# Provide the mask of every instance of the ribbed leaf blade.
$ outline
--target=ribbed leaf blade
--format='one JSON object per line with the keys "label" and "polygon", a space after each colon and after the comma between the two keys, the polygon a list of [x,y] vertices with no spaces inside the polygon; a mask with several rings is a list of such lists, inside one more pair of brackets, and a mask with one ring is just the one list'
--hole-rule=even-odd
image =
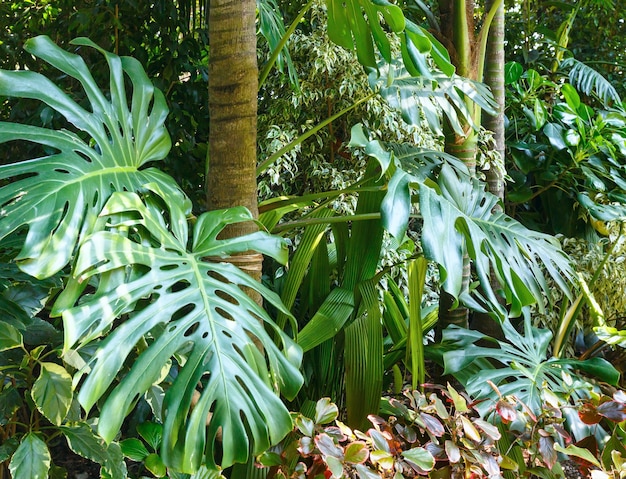
{"label": "ribbed leaf blade", "polygon": [[[103,399],[98,432],[109,442],[121,427],[124,412],[160,377],[163,365],[176,353],[186,350],[184,366],[180,363],[177,377],[166,394],[164,404],[163,458],[168,465],[191,472],[199,467],[205,452],[208,465],[214,461],[216,435],[221,434],[223,451],[222,465],[245,461],[250,452],[257,454],[282,438],[291,428],[290,415],[276,392],[293,398],[303,381],[298,370],[302,352],[239,287],[244,286],[260,292],[269,302],[287,314],[278,297],[231,264],[203,260],[209,257],[221,257],[254,249],[284,260],[287,248],[282,241],[261,232],[234,239],[218,240],[217,236],[227,224],[252,220],[244,208],[205,213],[198,218],[194,229],[191,252],[186,250],[187,240],[180,240],[169,232],[157,205],[142,202],[137,194],[116,192],[108,202],[103,215],[121,220],[118,228],[142,231],[149,236],[136,242],[117,231],[99,231],[82,244],[74,275],[84,281],[97,274],[101,283],[113,285],[110,290],[100,288],[76,306],[63,311],[66,336],[65,350],[77,344],[81,347],[96,339],[98,348],[93,356],[78,395],[79,401],[87,409]],[[139,341],[152,334],[156,335],[117,385],[112,382]],[[130,265],[136,272],[123,283],[106,282],[107,275],[113,275]],[[146,307],[132,313],[118,303],[120,297],[132,309],[141,298],[152,299]],[[127,319],[107,333],[106,339],[97,339],[122,313],[131,313]],[[192,393],[199,383],[203,384],[197,404],[191,408]],[[264,325],[278,338],[280,347],[274,344]],[[257,347],[252,338],[263,346],[263,354]],[[213,417],[207,427],[209,411]]]}
{"label": "ribbed leaf blade", "polygon": [[[86,235],[92,228],[96,217],[113,191],[139,191],[148,183],[155,183],[173,201],[179,202],[189,209],[189,202],[173,180],[165,174],[151,168],[140,170],[147,162],[162,159],[169,150],[171,142],[163,123],[167,114],[164,96],[155,89],[138,62],[130,58],[122,58],[101,50],[109,65],[111,98],[107,99],[99,89],[81,57],[67,52],[56,46],[48,37],[42,36],[29,40],[24,47],[31,53],[47,61],[80,83],[89,99],[91,111],[84,109],[47,78],[33,71],[0,71],[0,96],[36,99],[46,104],[64,116],[76,131],[54,130],[27,125],[0,123],[0,143],[16,140],[38,143],[53,152],[49,155],[17,163],[0,166],[0,179],[4,180],[0,193],[0,202],[5,212],[0,219],[0,239],[27,225],[28,231],[17,260],[21,269],[38,278],[52,276],[69,262],[81,235]],[[130,110],[125,93],[124,73],[130,78],[133,93]],[[79,45],[96,47],[87,39],[79,39],[74,42]]]}

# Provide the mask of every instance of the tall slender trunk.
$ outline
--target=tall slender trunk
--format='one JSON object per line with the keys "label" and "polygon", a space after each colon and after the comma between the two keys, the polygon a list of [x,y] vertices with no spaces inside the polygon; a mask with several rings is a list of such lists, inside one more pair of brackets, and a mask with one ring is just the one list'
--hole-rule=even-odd
{"label": "tall slender trunk", "polygon": [[[207,186],[207,206],[211,210],[243,205],[248,208],[256,218],[257,214],[256,148],[258,71],[256,51],[256,0],[210,0],[209,17],[209,110],[210,120]],[[260,279],[262,256],[254,254],[234,258],[233,262],[256,277]],[[255,231],[257,226],[252,222],[234,224],[224,231],[223,237],[235,237]]]}
{"label": "tall slender trunk", "polygon": [[[474,11],[474,2],[470,0],[440,0],[439,7],[441,17],[442,33],[448,40],[452,50],[450,51],[451,59],[456,68],[457,74],[472,79],[476,78],[475,46],[474,23],[473,19]],[[444,121],[444,132],[445,136],[444,151],[462,160],[468,168],[471,175],[475,176],[476,166],[477,137],[471,126],[467,124],[463,125],[464,135],[457,134]],[[451,309],[454,304],[454,298],[444,291],[440,296],[438,329],[441,330],[452,324],[468,328],[469,311],[462,307]],[[470,267],[469,258],[465,254],[463,271],[450,273],[462,275],[464,287],[468,287],[470,279]],[[467,102],[470,111],[476,107],[468,97]]]}
{"label": "tall slender trunk", "polygon": [[[505,152],[504,112],[505,104],[504,70],[505,60],[504,43],[505,23],[504,6],[503,1],[498,8],[491,24],[487,41],[484,81],[490,88],[497,103],[497,111],[495,115],[484,114],[482,123],[485,128],[493,132],[497,152],[504,158]],[[504,179],[504,171],[497,168],[492,167],[485,172],[489,191],[503,201],[505,188]],[[487,314],[476,314],[472,327],[492,337],[502,337],[501,328]],[[490,279],[492,289],[496,291],[499,287],[499,283],[492,272]],[[485,0],[485,10],[489,12],[496,0]],[[495,208],[501,211],[501,206]]]}

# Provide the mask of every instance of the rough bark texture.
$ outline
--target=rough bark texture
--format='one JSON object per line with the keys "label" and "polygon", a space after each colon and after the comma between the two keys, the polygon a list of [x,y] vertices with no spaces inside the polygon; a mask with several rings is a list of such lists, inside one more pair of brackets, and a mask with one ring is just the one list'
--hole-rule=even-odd
{"label": "rough bark texture", "polygon": [[[211,0],[209,12],[209,110],[210,120],[209,143],[209,163],[207,179],[207,205],[209,210],[240,206],[245,206],[257,217],[256,148],[258,72],[256,52],[256,0]],[[232,261],[256,278],[260,279],[262,255],[252,254],[238,257]],[[230,226],[223,232],[222,237],[234,237],[253,232],[257,229],[254,223],[248,222]]]}
{"label": "rough bark texture", "polygon": [[[209,170],[207,180],[207,206],[211,210],[243,205],[257,216],[256,151],[258,71],[256,55],[255,0],[211,0],[209,14],[209,45],[210,51],[209,74],[209,108],[210,120],[209,143]],[[244,224],[231,228],[229,235],[234,236],[252,231],[254,224]]]}

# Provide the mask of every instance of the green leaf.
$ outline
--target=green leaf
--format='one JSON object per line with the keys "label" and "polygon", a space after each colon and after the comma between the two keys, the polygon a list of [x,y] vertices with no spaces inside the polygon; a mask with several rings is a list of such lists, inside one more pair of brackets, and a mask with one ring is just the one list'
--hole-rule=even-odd
{"label": "green leaf", "polygon": [[[56,131],[27,125],[0,122],[0,143],[17,140],[33,142],[52,149],[55,153],[28,161],[0,166],[0,200],[5,212],[0,218],[0,240],[25,225],[29,230],[16,260],[23,271],[38,278],[48,277],[61,270],[69,261],[80,238],[92,231],[96,217],[113,191],[141,191],[147,183],[155,183],[170,201],[183,205],[187,212],[191,204],[171,177],[153,168],[140,169],[149,162],[163,159],[170,149],[171,141],[163,123],[167,114],[165,98],[151,83],[137,60],[104,52],[87,39],[76,39],[74,44],[96,48],[105,56],[110,70],[110,101],[99,89],[83,59],[56,46],[48,37],[40,36],[26,41],[25,47],[29,53],[46,61],[80,83],[90,103],[89,110],[84,109],[47,78],[33,71],[0,71],[0,96],[35,99],[48,105],[66,118],[73,128]],[[126,96],[125,73],[132,84],[130,107]]]}
{"label": "green leaf", "polygon": [[569,79],[572,84],[586,95],[596,94],[606,105],[612,102],[617,104],[621,104],[621,100],[618,93],[611,83],[606,79],[597,71],[572,57],[564,60],[560,65],[565,68],[571,67],[569,74]]}
{"label": "green leaf", "polygon": [[574,87],[570,84],[566,83],[561,88],[561,92],[567,103],[573,110],[577,110],[581,103],[580,97],[578,93]]}
{"label": "green leaf", "polygon": [[4,351],[12,349],[19,348],[23,346],[23,341],[22,334],[13,326],[3,321],[0,321],[0,351]]}
{"label": "green leaf", "polygon": [[597,379],[617,387],[620,379],[620,372],[609,362],[606,359],[598,357],[593,357],[585,360],[563,359],[555,361],[557,364],[570,365],[575,368],[585,372]]}
{"label": "green leaf", "polygon": [[467,99],[471,101],[487,113],[494,114],[497,106],[489,89],[483,84],[466,79],[456,75],[448,76],[444,74],[434,73],[430,79],[413,76],[402,66],[395,62],[388,65],[379,65],[379,71],[373,71],[369,76],[369,82],[373,89],[378,89],[381,95],[389,104],[393,108],[400,111],[403,120],[412,125],[420,125],[424,118],[436,133],[442,133],[441,120],[441,114],[445,116],[456,133],[462,136],[467,135],[463,128],[465,124],[475,126],[473,120],[473,109],[468,106]]}
{"label": "green leaf", "polygon": [[[247,287],[257,291],[279,310],[289,316],[276,295],[235,266],[220,261],[222,257],[254,249],[284,261],[287,253],[285,242],[262,232],[231,239],[216,239],[226,225],[251,220],[251,214],[242,208],[203,213],[197,218],[189,252],[186,224],[178,224],[179,232],[176,236],[164,224],[160,204],[144,203],[135,193],[115,193],[101,214],[122,229],[135,228],[147,235],[135,241],[113,230],[95,233],[81,247],[74,276],[82,281],[96,275],[101,279],[98,290],[78,305],[63,311],[66,339],[65,348],[84,347],[112,327],[105,340],[99,340],[78,394],[79,401],[88,411],[97,401],[102,400],[98,431],[108,442],[114,438],[137,397],[146,392],[160,376],[163,367],[177,352],[186,350],[185,360],[164,399],[162,457],[167,465],[189,473],[197,470],[203,457],[212,465],[216,436],[221,432],[224,466],[246,461],[249,451],[258,454],[283,437],[292,427],[291,416],[277,393],[293,398],[303,382],[299,371],[302,351],[240,287]],[[132,364],[120,383],[113,385],[114,380],[139,342],[150,333],[155,338]],[[114,278],[129,267],[136,269],[131,277],[118,285]],[[201,380],[200,400],[191,408],[191,394]],[[152,300],[144,309],[133,312],[134,305],[145,297]],[[170,217],[181,217],[178,204],[170,205]],[[114,320],[127,313],[133,313],[124,321],[115,325]],[[271,330],[278,341],[276,345],[265,327]],[[213,419],[205,425],[210,411]],[[263,353],[252,339],[260,343]]]}
{"label": "green leaf", "polygon": [[[435,460],[431,453],[427,450],[421,447],[417,447],[406,450],[401,453],[402,457],[408,461],[418,466],[421,470],[426,472],[432,470],[435,464]],[[462,415],[461,418],[465,418]]]}
{"label": "green leaf", "polygon": [[332,456],[326,456],[324,459],[330,470],[332,474],[332,479],[339,479],[344,477],[344,471],[343,464],[340,458]]}
{"label": "green leaf", "polygon": [[357,464],[355,467],[359,476],[359,479],[379,479],[380,475],[376,472],[365,466],[361,464]]}
{"label": "green leaf", "polygon": [[[582,399],[587,392],[584,388],[568,386],[563,380],[563,374],[567,373],[576,381],[584,382],[585,378],[577,374],[574,370],[594,367],[599,370],[603,364],[606,370],[615,369],[607,363],[593,362],[584,366],[585,361],[548,359],[553,337],[551,330],[532,327],[530,314],[525,314],[522,334],[506,319],[501,323],[505,340],[490,340],[497,343],[498,347],[485,347],[474,344],[485,337],[463,328],[453,327],[446,328],[443,333],[442,343],[446,350],[443,355],[446,374],[451,373],[463,383],[470,397],[490,398],[495,403],[500,397],[514,396],[536,413],[540,414],[543,402],[543,392],[549,390],[556,400],[565,402],[574,399]],[[482,414],[486,414],[492,401],[486,401],[476,406]],[[614,379],[613,373],[605,370],[604,374],[610,379]],[[499,391],[498,395],[489,384],[494,383]]]}
{"label": "green leaf", "polygon": [[124,456],[134,461],[139,462],[143,461],[150,453],[145,446],[139,439],[135,438],[129,438],[123,440],[119,443],[121,450]]}
{"label": "green leaf", "polygon": [[337,406],[333,403],[331,403],[329,398],[323,398],[317,401],[315,409],[315,418],[314,420],[315,424],[326,424],[331,422],[338,418],[338,410]]}
{"label": "green leaf", "polygon": [[6,388],[0,392],[0,426],[4,426],[12,417],[15,412],[24,404],[22,397],[18,389],[12,387],[10,388]]}
{"label": "green leaf", "polygon": [[543,133],[545,134],[549,141],[551,145],[559,151],[567,148],[567,144],[565,142],[563,136],[564,128],[560,125],[556,123],[547,123],[543,129]]}
{"label": "green leaf", "polygon": [[95,435],[90,426],[84,423],[80,423],[73,426],[61,426],[61,430],[66,438],[68,445],[73,452],[84,458],[92,461],[101,465],[101,474],[104,472],[113,478],[126,477],[126,467],[123,454],[121,448],[118,444],[113,442],[107,445],[101,438]]}
{"label": "green leaf", "polygon": [[623,348],[626,348],[626,330],[619,330],[616,328],[607,326],[595,327],[594,331],[600,340],[604,341],[608,344],[617,345]]}
{"label": "green leaf", "polygon": [[386,195],[381,205],[381,213],[383,220],[383,225],[386,230],[397,239],[400,240],[404,237],[408,224],[409,215],[411,210],[411,198],[409,185],[412,178],[403,171],[398,168],[389,182]]}
{"label": "green leaf", "polygon": [[159,455],[155,453],[151,453],[145,458],[144,462],[145,466],[154,476],[159,477],[164,477],[167,473],[167,469]]}
{"label": "green leaf", "polygon": [[[484,186],[475,180],[469,181],[462,179],[448,166],[443,166],[438,181],[438,190],[425,186],[420,187],[420,210],[424,218],[422,241],[424,256],[440,264],[440,274],[444,289],[458,299],[464,294],[464,301],[472,301],[466,291],[462,291],[461,275],[464,252],[468,252],[485,297],[478,297],[478,302],[487,304],[492,311],[499,311],[504,314],[497,295],[490,282],[491,270],[504,289],[505,297],[512,304],[511,316],[517,316],[525,305],[532,304],[544,296],[550,297],[552,285],[547,283],[546,272],[566,294],[570,294],[568,282],[573,282],[574,275],[569,259],[561,249],[557,240],[550,236],[527,229],[517,221],[494,209],[498,201],[497,197],[485,191]],[[540,300],[538,305],[541,309],[543,304]]]}
{"label": "green leaf", "polygon": [[73,397],[72,388],[72,378],[68,372],[61,366],[54,363],[45,362],[40,363],[41,369],[40,374],[33,386],[31,393],[33,399],[37,407],[46,418],[52,423],[58,426],[60,426],[70,409]]}
{"label": "green leaf", "polygon": [[22,439],[19,446],[13,455],[9,464],[9,470],[13,479],[46,479],[51,465],[51,458],[50,453],[44,441],[43,441],[33,433],[28,433]]}
{"label": "green leaf", "polygon": [[505,84],[508,85],[514,83],[520,79],[523,73],[523,67],[517,62],[507,62],[505,66]]}
{"label": "green leaf", "polygon": [[366,461],[369,455],[367,445],[363,442],[350,442],[346,447],[344,453],[344,460],[349,463],[354,464],[358,464],[362,463]]}
{"label": "green leaf", "polygon": [[17,437],[11,437],[6,440],[0,445],[0,463],[3,463],[11,458],[11,457],[17,449],[19,447],[20,443]]}
{"label": "green leaf", "polygon": [[401,8],[385,0],[326,0],[328,19],[328,35],[332,41],[350,50],[356,49],[359,61],[365,66],[376,67],[376,60],[374,50],[375,43],[381,54],[387,61],[391,61],[391,51],[390,42],[384,30],[379,23],[381,15],[391,30],[396,33],[402,31],[405,26],[405,20]]}
{"label": "green leaf", "polygon": [[161,444],[163,432],[163,425],[152,422],[144,422],[137,425],[137,431],[142,438],[148,443],[153,450],[158,450]]}

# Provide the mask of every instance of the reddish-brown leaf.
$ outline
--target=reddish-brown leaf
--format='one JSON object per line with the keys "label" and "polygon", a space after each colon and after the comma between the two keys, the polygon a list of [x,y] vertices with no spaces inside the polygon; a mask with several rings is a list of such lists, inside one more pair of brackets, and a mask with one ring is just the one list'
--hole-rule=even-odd
{"label": "reddish-brown leaf", "polygon": [[579,410],[578,414],[581,421],[588,425],[592,425],[597,424],[602,420],[602,416],[598,413],[597,408],[594,404],[588,402],[583,404]]}
{"label": "reddish-brown leaf", "polygon": [[539,451],[543,460],[544,464],[548,466],[549,469],[552,469],[556,463],[557,459],[557,455],[556,451],[554,447],[554,440],[550,437],[541,436],[539,439]]}
{"label": "reddish-brown leaf", "polygon": [[618,423],[626,420],[626,404],[619,402],[611,400],[604,403],[597,407],[597,412],[598,414],[614,422]]}

